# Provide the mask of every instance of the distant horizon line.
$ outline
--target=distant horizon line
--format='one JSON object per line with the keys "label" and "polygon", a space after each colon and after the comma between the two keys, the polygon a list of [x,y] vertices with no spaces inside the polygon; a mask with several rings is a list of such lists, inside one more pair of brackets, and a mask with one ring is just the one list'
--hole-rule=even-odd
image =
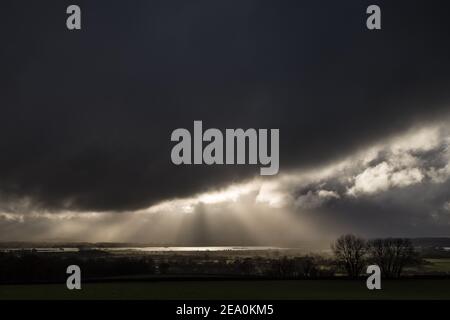
{"label": "distant horizon line", "polygon": [[[62,243],[85,244],[125,244],[142,245],[153,246],[166,247],[170,246],[179,247],[202,247],[219,246],[217,247],[226,246],[243,246],[252,247],[250,246],[259,247],[280,247],[283,245],[273,244],[216,244],[188,244],[166,243],[143,242],[139,241],[93,241],[71,240],[0,240],[0,244],[11,243]],[[367,239],[386,238],[402,238],[414,240],[415,239],[446,239],[450,240],[450,236],[434,236],[412,237],[391,236],[381,237],[367,237]],[[318,240],[301,240],[296,243],[310,243],[314,242],[317,243],[323,242],[327,242],[327,240],[322,241]],[[283,247],[290,246],[286,244]]]}

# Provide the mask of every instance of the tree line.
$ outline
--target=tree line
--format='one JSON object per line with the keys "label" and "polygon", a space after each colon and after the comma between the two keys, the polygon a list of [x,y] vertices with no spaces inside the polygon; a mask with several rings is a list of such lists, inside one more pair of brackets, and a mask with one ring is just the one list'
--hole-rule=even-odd
{"label": "tree line", "polygon": [[351,234],[347,234],[341,236],[333,243],[331,247],[335,257],[337,264],[345,270],[349,277],[353,278],[357,278],[363,273],[364,269],[367,265],[375,264],[379,266],[383,277],[388,278],[399,278],[404,270],[405,267],[419,264],[420,260],[410,239],[402,238],[383,238],[368,240]]}
{"label": "tree line", "polygon": [[419,263],[419,259],[410,240],[401,238],[391,238],[367,240],[350,234],[339,237],[331,246],[333,256],[316,254],[299,256],[293,255],[278,256],[281,252],[270,253],[266,256],[252,255],[240,257],[224,254],[220,256],[212,256],[195,253],[188,256],[171,254],[164,256],[127,254],[126,256],[119,256],[99,250],[86,250],[76,253],[42,253],[24,250],[7,252],[0,252],[0,283],[64,282],[67,277],[66,271],[67,265],[77,265],[82,269],[83,279],[97,280],[108,278],[123,278],[129,276],[159,278],[178,276],[229,277],[284,279],[318,279],[331,278],[342,275],[342,271],[350,278],[357,278],[365,273],[365,267],[374,264],[379,266],[384,278],[399,278],[406,267]]}

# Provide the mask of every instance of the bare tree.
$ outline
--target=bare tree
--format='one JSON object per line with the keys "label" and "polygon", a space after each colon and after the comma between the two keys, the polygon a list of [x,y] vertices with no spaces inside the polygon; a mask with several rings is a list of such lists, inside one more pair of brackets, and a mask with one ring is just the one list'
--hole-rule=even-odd
{"label": "bare tree", "polygon": [[318,266],[314,257],[310,256],[306,256],[304,257],[299,257],[294,259],[296,276],[300,278],[313,278],[317,276],[318,274]]}
{"label": "bare tree", "polygon": [[417,261],[413,245],[409,239],[395,238],[388,238],[386,239],[376,239],[369,242],[369,250],[370,260],[379,266],[384,277],[391,278],[396,278],[400,277],[404,267]]}
{"label": "bare tree", "polygon": [[270,273],[274,276],[282,278],[286,278],[293,277],[295,273],[295,267],[294,260],[288,258],[288,257],[284,256],[284,257],[272,261]]}
{"label": "bare tree", "polygon": [[338,263],[345,268],[346,271],[350,278],[357,278],[361,273],[365,263],[365,257],[367,250],[367,244],[364,239],[351,234],[340,236],[331,247],[333,251]]}

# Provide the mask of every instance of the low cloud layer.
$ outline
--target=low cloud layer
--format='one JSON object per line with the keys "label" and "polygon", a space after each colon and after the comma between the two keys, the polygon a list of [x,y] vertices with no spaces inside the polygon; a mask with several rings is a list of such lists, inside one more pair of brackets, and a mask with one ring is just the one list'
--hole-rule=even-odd
{"label": "low cloud layer", "polygon": [[68,212],[53,213],[37,212],[22,214],[18,211],[0,214],[0,227],[3,231],[0,240],[19,239],[48,240],[125,241],[150,242],[155,244],[194,245],[269,245],[294,246],[309,240],[319,246],[327,243],[334,237],[344,232],[359,233],[366,236],[446,236],[450,231],[450,147],[450,133],[444,121],[426,126],[414,128],[390,139],[361,149],[334,163],[305,170],[293,170],[274,179],[258,178],[231,185],[222,189],[199,194],[190,197],[167,200],[141,210],[118,213],[86,212]]}

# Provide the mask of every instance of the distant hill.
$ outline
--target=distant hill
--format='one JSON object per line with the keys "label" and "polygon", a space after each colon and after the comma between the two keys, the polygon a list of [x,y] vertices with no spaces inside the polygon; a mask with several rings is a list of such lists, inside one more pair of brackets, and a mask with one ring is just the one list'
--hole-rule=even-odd
{"label": "distant hill", "polygon": [[45,242],[13,241],[8,241],[6,242],[0,242],[0,248],[111,248],[134,247],[150,247],[155,246],[160,247],[171,246],[167,244],[165,244],[126,243],[104,242],[93,243],[87,242],[63,242],[65,241],[57,242]]}
{"label": "distant hill", "polygon": [[437,238],[433,238],[429,237],[431,238],[412,238],[411,240],[414,246],[417,247],[450,247],[450,238],[441,237]]}
{"label": "distant hill", "polygon": [[[28,241],[10,241],[6,242],[0,242],[0,248],[115,248],[138,247],[167,247],[178,246],[182,247],[183,245],[178,244],[158,243],[141,243],[99,242],[95,243],[85,242],[55,241],[32,242]],[[440,247],[450,247],[450,237],[446,238],[446,237],[426,237],[422,238],[410,238],[415,247],[431,248]],[[311,250],[318,249],[318,244],[313,242],[305,242],[297,245],[296,247],[306,250]],[[326,249],[330,247],[325,244]],[[220,246],[219,244],[215,244],[216,246]],[[242,247],[246,245],[238,245]]]}

